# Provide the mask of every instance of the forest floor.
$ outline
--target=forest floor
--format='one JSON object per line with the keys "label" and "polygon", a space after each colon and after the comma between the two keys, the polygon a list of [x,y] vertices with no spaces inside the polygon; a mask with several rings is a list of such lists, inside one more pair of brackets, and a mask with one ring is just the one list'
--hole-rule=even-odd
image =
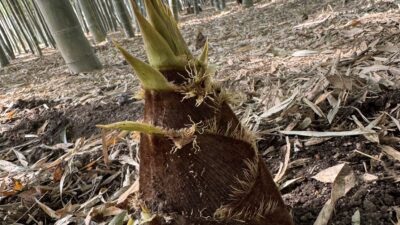
{"label": "forest floor", "polygon": [[[182,15],[181,24],[184,36],[196,54],[196,35],[199,29],[210,39],[210,61],[219,67],[215,79],[236,94],[234,110],[251,129],[260,133],[259,150],[271,171],[276,177],[285,201],[291,208],[297,225],[313,225],[322,210],[332,216],[327,224],[333,225],[358,224],[384,225],[399,224],[400,212],[400,18],[399,6],[390,0],[366,1],[323,0],[319,1],[289,0],[262,1],[245,10],[231,2],[225,11],[219,12],[207,7],[200,15]],[[96,224],[110,220],[129,204],[129,194],[135,193],[138,167],[136,136],[116,132],[105,134],[94,125],[126,120],[140,120],[143,113],[143,101],[135,95],[140,89],[138,81],[130,68],[110,42],[96,45],[96,52],[104,66],[104,70],[71,75],[58,52],[45,49],[43,58],[36,58],[29,55],[20,56],[0,72],[0,216],[1,224],[35,224],[41,222],[45,224],[91,221]],[[141,37],[123,39],[119,33],[109,35],[134,55],[145,59]],[[108,150],[109,166],[104,163],[104,145]],[[329,199],[335,210],[322,209]],[[325,224],[322,217],[321,216],[315,224]]]}

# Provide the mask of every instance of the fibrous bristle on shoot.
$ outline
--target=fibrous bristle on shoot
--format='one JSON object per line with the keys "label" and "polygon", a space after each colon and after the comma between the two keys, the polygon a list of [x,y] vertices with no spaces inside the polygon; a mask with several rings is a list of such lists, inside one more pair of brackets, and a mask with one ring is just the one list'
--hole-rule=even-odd
{"label": "fibrous bristle on shoot", "polygon": [[230,200],[235,201],[240,201],[244,198],[251,192],[256,180],[259,173],[259,166],[258,168],[259,158],[257,154],[256,157],[252,160],[246,159],[245,162],[246,167],[248,167],[243,170],[243,178],[236,177],[236,184],[232,186],[232,193],[230,193]]}
{"label": "fibrous bristle on shoot", "polygon": [[226,127],[221,128],[220,126],[219,128],[218,120],[215,118],[208,120],[204,122],[204,124],[202,128],[204,131],[206,133],[225,136],[225,137],[229,137],[236,140],[240,140],[245,142],[251,144],[251,145],[256,153],[257,149],[256,142],[257,138],[257,134],[238,124],[237,126],[233,127],[231,122],[226,125]]}
{"label": "fibrous bristle on shoot", "polygon": [[216,103],[216,104],[220,105],[224,103],[226,103],[232,106],[232,105],[235,106],[241,105],[239,104],[244,101],[244,97],[238,93],[234,93],[229,91],[225,89],[220,88],[220,86],[219,84],[214,82],[215,90],[217,90],[214,98]]}
{"label": "fibrous bristle on shoot", "polygon": [[185,83],[179,87],[179,92],[183,93],[184,96],[183,99],[187,99],[189,98],[196,97],[196,107],[203,103],[206,98],[212,98],[211,96],[214,92],[214,86],[211,78],[215,72],[215,67],[207,67],[206,71],[203,67],[199,67],[192,65],[188,65],[186,68],[187,75]]}
{"label": "fibrous bristle on shoot", "polygon": [[251,194],[254,190],[256,183],[261,181],[258,180],[260,175],[259,161],[260,159],[257,154],[253,160],[246,159],[245,162],[246,167],[244,170],[241,178],[236,177],[236,184],[231,186],[232,189],[230,195],[230,202],[218,208],[214,214],[214,217],[221,219],[245,219],[250,220],[260,218],[264,218],[266,215],[271,214],[276,210],[279,204],[276,200],[270,199],[266,196],[264,192],[260,193],[261,195],[256,197],[261,201],[255,202],[245,201]]}

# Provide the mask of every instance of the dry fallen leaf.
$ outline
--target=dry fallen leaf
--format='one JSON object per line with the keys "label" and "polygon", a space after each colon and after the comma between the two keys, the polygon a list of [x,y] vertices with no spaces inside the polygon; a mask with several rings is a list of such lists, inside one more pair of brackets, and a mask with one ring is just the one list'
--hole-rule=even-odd
{"label": "dry fallen leaf", "polygon": [[11,120],[15,117],[16,113],[16,110],[13,110],[11,111],[7,113],[6,112],[6,116],[7,120]]}
{"label": "dry fallen leaf", "polygon": [[280,183],[282,179],[285,174],[289,164],[290,158],[291,147],[289,139],[289,137],[286,137],[286,150],[284,162],[281,166],[278,172],[275,176],[274,179],[275,183]]}
{"label": "dry fallen leaf", "polygon": [[372,174],[366,173],[362,175],[362,177],[363,181],[368,182],[373,182],[378,180],[378,176]]}
{"label": "dry fallen leaf", "polygon": [[5,160],[0,160],[0,171],[3,170],[3,171],[12,172],[19,172],[24,170],[26,168],[24,168],[13,163]]}
{"label": "dry fallen leaf", "polygon": [[352,219],[352,225],[360,225],[361,223],[360,212],[359,210],[355,210],[357,211],[353,214]]}
{"label": "dry fallen leaf", "polygon": [[56,219],[60,219],[61,218],[60,215],[57,214],[56,211],[52,210],[51,208],[44,204],[39,201],[40,200],[35,199],[36,202],[39,206],[46,214],[52,218]]}
{"label": "dry fallen leaf", "polygon": [[392,147],[390,146],[384,145],[382,145],[380,146],[383,152],[388,155],[392,157],[398,161],[400,161],[400,152]]}
{"label": "dry fallen leaf", "polygon": [[117,201],[117,204],[120,204],[126,201],[129,196],[133,194],[138,192],[139,190],[139,179],[137,179],[124,193],[120,195]]}
{"label": "dry fallen leaf", "polygon": [[13,179],[14,188],[13,189],[14,191],[19,192],[23,190],[23,185],[20,180],[16,179]]}
{"label": "dry fallen leaf", "polygon": [[356,184],[356,178],[354,173],[351,167],[344,163],[334,166],[322,171],[312,178],[330,183],[331,183],[333,179],[333,185],[331,193],[331,197],[325,204],[323,208],[320,212],[314,225],[327,225],[332,215],[335,208],[335,205],[338,199],[346,195],[347,192],[353,188]]}
{"label": "dry fallen leaf", "polygon": [[60,180],[61,180],[64,173],[64,170],[61,165],[58,165],[55,170],[53,174],[53,181],[56,182],[60,182]]}
{"label": "dry fallen leaf", "polygon": [[347,164],[343,163],[325,169],[321,171],[311,178],[313,178],[324,183],[333,183],[339,173],[343,168],[343,167]]}

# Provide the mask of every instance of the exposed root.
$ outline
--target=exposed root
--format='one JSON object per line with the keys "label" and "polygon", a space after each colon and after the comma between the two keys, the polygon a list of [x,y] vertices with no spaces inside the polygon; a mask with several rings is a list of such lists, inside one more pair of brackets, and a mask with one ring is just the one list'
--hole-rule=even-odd
{"label": "exposed root", "polygon": [[212,95],[214,92],[215,88],[211,78],[215,73],[215,68],[211,66],[197,66],[193,63],[189,63],[185,68],[188,75],[187,75],[185,84],[179,87],[179,92],[183,93],[184,95],[183,99],[186,99],[196,97],[196,106],[200,105],[208,98],[212,99]]}
{"label": "exposed root", "polygon": [[183,128],[179,130],[170,130],[166,136],[173,141],[174,145],[171,151],[171,153],[175,153],[177,150],[181,149],[188,144],[192,143],[193,148],[195,152],[199,151],[201,149],[200,148],[197,143],[196,138],[196,124],[193,124],[191,127],[187,128]]}

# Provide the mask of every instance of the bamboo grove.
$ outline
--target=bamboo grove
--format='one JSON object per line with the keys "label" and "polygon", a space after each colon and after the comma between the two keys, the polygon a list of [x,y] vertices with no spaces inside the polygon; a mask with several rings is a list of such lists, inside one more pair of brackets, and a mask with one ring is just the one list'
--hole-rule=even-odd
{"label": "bamboo grove", "polygon": [[[15,59],[16,55],[31,53],[40,57],[42,54],[42,49],[49,47],[53,48],[60,47],[61,44],[56,42],[48,22],[45,18],[49,12],[40,10],[40,4],[44,1],[28,0],[2,0],[0,3],[0,66],[4,67],[9,64],[9,59]],[[120,26],[127,32],[127,37],[133,37],[133,27],[125,24],[130,24],[132,16],[129,14],[128,7],[124,5],[130,2],[122,0],[73,0],[71,1],[60,1],[72,6],[74,15],[78,18],[80,28],[87,34],[92,34],[95,42],[105,41],[106,33],[117,31]]]}
{"label": "bamboo grove", "polygon": [[[133,37],[135,33],[140,33],[139,27],[134,17],[130,0],[62,0],[58,1],[64,8],[54,12],[48,11],[44,8],[41,9],[41,5],[53,3],[51,1],[35,0],[2,0],[0,3],[0,67],[6,66],[17,56],[23,54],[33,54],[39,57],[42,55],[42,50],[46,48],[58,48],[63,54],[62,49],[69,49],[73,47],[81,46],[86,51],[90,49],[90,44],[86,43],[84,35],[91,35],[94,43],[98,43],[105,41],[108,33],[122,30],[127,38]],[[223,10],[226,5],[225,0],[212,0],[208,2],[207,0],[166,0],[171,8],[176,20],[178,20],[178,13],[185,10],[189,13],[193,13],[197,14],[202,10],[201,7],[207,4],[211,4],[217,10]],[[72,25],[68,26],[59,24],[55,24],[49,25],[54,21],[46,21],[59,13],[69,18],[63,20],[73,24],[78,25],[85,34],[80,34],[81,31],[75,31],[75,34],[70,36],[79,36],[82,42],[72,46],[64,43],[68,42],[71,37],[62,37],[58,42],[54,36],[60,30],[66,30],[70,29]],[[81,72],[102,68],[93,52],[90,61],[86,67],[72,65],[71,72]],[[68,59],[70,52],[62,55],[67,63],[71,62],[79,61],[80,54],[72,52],[74,58]],[[136,4],[140,7],[141,12],[145,15],[144,4],[143,0],[136,0]],[[252,0],[244,0],[243,6],[252,6]],[[72,11],[63,10],[72,7]],[[52,30],[52,26],[56,26],[56,30]],[[54,8],[54,6],[48,5],[48,7]]]}

